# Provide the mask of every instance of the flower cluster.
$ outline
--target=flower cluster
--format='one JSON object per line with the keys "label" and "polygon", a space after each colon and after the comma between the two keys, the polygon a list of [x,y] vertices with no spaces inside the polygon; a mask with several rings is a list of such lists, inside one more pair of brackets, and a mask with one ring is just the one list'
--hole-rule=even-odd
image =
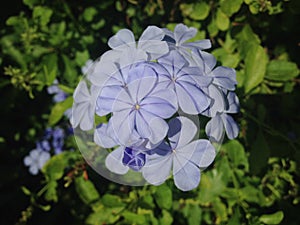
{"label": "flower cluster", "polygon": [[[87,79],[80,82],[74,93],[74,103],[71,121],[74,128],[78,126],[82,130],[90,130],[94,128],[94,115],[109,117],[108,123],[97,124],[94,133],[94,142],[104,148],[113,149],[106,158],[105,165],[111,171],[117,174],[125,174],[130,170],[140,172],[148,183],[155,185],[162,184],[172,173],[176,187],[180,189],[186,191],[197,187],[200,181],[200,169],[204,169],[213,162],[216,152],[211,142],[221,142],[225,131],[230,139],[235,138],[238,134],[238,126],[229,114],[238,112],[239,108],[238,99],[234,92],[236,83],[235,73],[233,69],[220,66],[216,67],[216,60],[214,56],[204,51],[212,46],[209,40],[204,40],[193,42],[186,42],[197,34],[197,30],[179,23],[175,28],[174,32],[154,26],[147,27],[137,42],[129,29],[122,29],[109,39],[108,44],[112,49],[102,55],[87,74]],[[199,139],[199,128],[189,117],[190,115],[201,116],[211,118],[204,128],[208,139]]]}

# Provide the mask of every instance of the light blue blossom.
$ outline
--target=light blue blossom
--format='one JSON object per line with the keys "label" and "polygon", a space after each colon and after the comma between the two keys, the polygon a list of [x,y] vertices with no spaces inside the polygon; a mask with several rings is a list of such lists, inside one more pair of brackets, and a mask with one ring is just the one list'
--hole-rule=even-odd
{"label": "light blue blossom", "polygon": [[86,82],[85,81],[81,81],[78,85],[73,95],[74,99],[73,107],[72,116],[70,120],[71,123],[74,128],[78,126],[79,125],[82,130],[89,130],[93,128],[94,126],[94,116],[96,103],[96,99],[98,95],[100,89],[97,87],[93,85],[89,89]]}
{"label": "light blue blossom", "polygon": [[237,124],[234,120],[228,113],[238,113],[239,111],[239,102],[237,97],[235,93],[233,92],[228,92],[227,97],[228,108],[227,109],[217,113],[216,114],[207,124],[205,129],[207,136],[211,138],[211,140],[215,142],[219,142],[222,140],[224,132],[225,131],[229,139],[233,139],[237,137],[239,132],[239,128]]}
{"label": "light blue blossom", "polygon": [[198,114],[202,112],[207,109],[210,104],[210,98],[201,88],[206,87],[212,82],[212,78],[208,76],[204,76],[201,71],[198,67],[190,67],[185,59],[179,53],[174,50],[172,50],[169,54],[165,56],[158,59],[158,63],[166,69],[159,71],[159,78],[160,82],[168,88],[175,91],[178,101],[178,103],[183,112],[190,114]]}
{"label": "light blue blossom", "polygon": [[175,184],[180,190],[187,191],[196,188],[200,181],[200,168],[206,168],[212,163],[215,157],[215,149],[208,140],[204,139],[193,140],[193,139],[197,132],[197,127],[192,121],[185,117],[177,117],[169,121],[169,128],[168,137],[169,145],[167,142],[163,142],[156,150],[159,154],[147,155],[147,163],[142,169],[143,176],[150,184],[159,185],[163,183],[170,175],[171,169]]}
{"label": "light blue blossom", "polygon": [[59,85],[58,80],[55,79],[52,85],[47,88],[47,89],[48,94],[54,94],[53,99],[54,102],[56,103],[64,101],[68,96],[68,94],[64,92],[64,91],[60,89],[58,85]]}
{"label": "light blue blossom", "polygon": [[175,94],[172,90],[166,89],[157,84],[157,79],[154,75],[135,80],[128,84],[127,88],[122,90],[118,96],[113,100],[112,109],[113,115],[110,119],[109,123],[121,143],[125,146],[127,146],[131,135],[134,129],[143,138],[148,139],[151,144],[156,144],[162,141],[168,130],[168,125],[164,119],[170,118],[177,110],[177,104]]}
{"label": "light blue blossom", "polygon": [[42,168],[45,164],[50,158],[51,157],[49,152],[44,151],[40,149],[35,149],[30,151],[29,155],[24,158],[24,164],[29,167],[29,172],[33,175],[37,175],[38,173]]}

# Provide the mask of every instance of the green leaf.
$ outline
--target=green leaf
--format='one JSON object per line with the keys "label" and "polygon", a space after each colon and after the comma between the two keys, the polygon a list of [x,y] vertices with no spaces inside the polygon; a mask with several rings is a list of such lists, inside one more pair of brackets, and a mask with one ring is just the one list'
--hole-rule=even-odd
{"label": "green leaf", "polygon": [[226,209],[226,205],[219,199],[221,198],[217,198],[217,199],[218,200],[214,201],[213,206],[216,216],[216,224],[220,224],[220,223],[228,220],[227,210]]}
{"label": "green leaf", "polygon": [[222,146],[222,148],[227,154],[229,159],[233,164],[235,168],[238,168],[239,166],[243,166],[243,170],[248,171],[249,168],[247,154],[246,156],[245,150],[242,144],[236,140],[232,140],[230,141],[229,141]]}
{"label": "green leaf", "polygon": [[81,67],[82,66],[86,63],[86,61],[90,58],[89,53],[87,50],[85,50],[81,52],[77,51],[75,57],[75,61],[77,65]]}
{"label": "green leaf", "polygon": [[162,216],[159,220],[160,224],[163,225],[171,225],[173,221],[173,217],[172,216],[167,210],[163,209],[162,212]]}
{"label": "green leaf", "polygon": [[75,188],[81,200],[86,204],[90,204],[94,202],[99,199],[100,196],[98,192],[93,183],[89,180],[85,180],[83,176],[82,176],[75,178]]}
{"label": "green leaf", "polygon": [[231,16],[235,13],[238,12],[243,2],[243,0],[222,0],[220,3],[221,8],[224,13],[228,16],[230,17]]}
{"label": "green leaf", "polygon": [[44,69],[45,81],[46,85],[52,85],[52,84],[56,77],[58,68],[58,58],[56,54],[54,53],[46,55],[45,55],[42,60],[42,63],[40,64],[44,65]]}
{"label": "green leaf", "polygon": [[53,12],[50,8],[42,6],[36,6],[35,8],[34,6],[33,13],[33,18],[35,19],[39,19],[41,27],[42,26],[44,26],[48,24],[53,13]]}
{"label": "green leaf", "polygon": [[63,116],[65,111],[70,108],[72,107],[73,101],[73,97],[71,96],[69,97],[63,101],[58,103],[53,107],[49,116],[48,122],[50,126],[52,126],[56,124]]}
{"label": "green leaf", "polygon": [[122,207],[126,205],[124,204],[119,196],[108,194],[106,194],[102,196],[101,201],[104,206],[113,208],[114,207]]}
{"label": "green leaf", "polygon": [[202,216],[202,211],[198,204],[186,204],[184,208],[182,210],[184,214],[184,216],[187,220],[189,225],[200,224],[201,224]]}
{"label": "green leaf", "polygon": [[154,197],[156,201],[160,208],[165,209],[170,209],[172,206],[172,192],[170,188],[165,184],[161,184],[163,185],[158,186],[155,193],[154,192]]}
{"label": "green leaf", "polygon": [[138,224],[142,225],[147,224],[147,221],[145,215],[136,214],[132,212],[128,211],[125,211],[122,215],[127,223],[125,224]]}
{"label": "green leaf", "polygon": [[209,33],[211,37],[215,37],[218,33],[219,32],[216,22],[217,21],[213,18],[207,27]]}
{"label": "green leaf", "polygon": [[252,45],[247,54],[245,60],[245,76],[244,85],[245,93],[247,93],[257,86],[263,81],[265,74],[268,61],[268,57],[264,49],[259,45]]}
{"label": "green leaf", "polygon": [[95,7],[89,7],[85,9],[83,13],[83,17],[86,22],[91,22],[96,14],[97,14],[97,11]]}
{"label": "green leaf", "polygon": [[39,3],[39,0],[23,0],[23,3],[28,6],[28,7],[32,9],[34,6],[35,5]]}
{"label": "green leaf", "polygon": [[284,217],[284,213],[282,211],[278,211],[278,212],[271,214],[265,214],[259,217],[259,221],[265,224],[270,225],[274,225],[278,224],[282,221]]}
{"label": "green leaf", "polygon": [[193,3],[189,4],[184,3],[180,5],[180,8],[182,12],[182,14],[195,20],[204,20],[209,14],[210,9],[209,5],[205,2],[201,2],[197,3]]}
{"label": "green leaf", "polygon": [[120,212],[124,209],[123,207],[113,208],[108,208],[101,206],[98,211],[91,213],[88,217],[85,222],[85,224],[92,225],[93,225],[114,224],[120,217]]}
{"label": "green leaf", "polygon": [[27,188],[25,186],[21,186],[21,189],[24,194],[28,196],[30,196],[31,195],[31,191]]}
{"label": "green leaf", "polygon": [[42,171],[48,179],[49,180],[57,180],[61,179],[64,173],[64,169],[68,166],[69,160],[72,156],[73,155],[69,152],[63,152],[63,153],[56,155],[55,155],[49,159],[42,169]]}
{"label": "green leaf", "polygon": [[73,85],[77,78],[78,74],[75,68],[75,64],[74,61],[70,60],[67,56],[63,54],[62,57],[64,64],[64,77],[71,87]]}
{"label": "green leaf", "polygon": [[224,31],[228,29],[230,24],[230,21],[227,15],[222,12],[222,10],[218,9],[216,15],[216,24],[218,28],[222,31]]}
{"label": "green leaf", "polygon": [[47,189],[44,196],[46,201],[52,201],[57,202],[58,200],[57,191],[57,187],[58,185],[56,181],[54,180],[50,181],[47,185]]}
{"label": "green leaf", "polygon": [[296,63],[286,61],[278,60],[273,60],[268,63],[267,68],[266,74],[265,78],[276,81],[287,81],[298,76],[299,72],[299,70]]}

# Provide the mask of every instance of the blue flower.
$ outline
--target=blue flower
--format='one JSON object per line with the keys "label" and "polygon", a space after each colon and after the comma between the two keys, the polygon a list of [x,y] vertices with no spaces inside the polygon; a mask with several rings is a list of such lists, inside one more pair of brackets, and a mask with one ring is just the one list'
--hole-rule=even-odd
{"label": "blue flower", "polygon": [[50,158],[50,153],[48,152],[46,152],[40,149],[35,149],[31,151],[30,151],[29,155],[24,158],[24,164],[29,167],[29,172],[33,175],[37,175],[39,170],[41,169]]}
{"label": "blue flower", "polygon": [[51,147],[49,141],[47,140],[42,140],[36,143],[36,148],[39,149],[43,150],[44,151],[50,151]]}
{"label": "blue flower", "polygon": [[60,89],[58,85],[59,85],[58,81],[56,80],[54,80],[53,84],[47,88],[48,95],[49,94],[55,94],[53,98],[53,101],[56,103],[64,101],[68,96],[68,94],[64,92],[64,91]]}
{"label": "blue flower", "polygon": [[169,43],[173,43],[175,45],[171,45],[170,47],[177,48],[179,51],[183,49],[186,50],[200,50],[207,49],[211,48],[211,43],[209,39],[202,40],[193,42],[186,42],[190,39],[194,37],[197,33],[197,29],[192,27],[188,28],[186,25],[182,24],[177,24],[174,29],[174,33],[167,29],[164,29],[165,35],[166,35],[163,40],[165,40]]}
{"label": "blue flower", "polygon": [[72,125],[74,128],[78,126],[79,125],[82,130],[89,130],[93,128],[94,126],[94,115],[95,111],[96,99],[99,93],[100,88],[93,85],[92,85],[90,89],[88,87],[86,82],[85,81],[81,81],[76,88],[73,96],[74,98],[73,109],[70,121]]}
{"label": "blue flower", "polygon": [[175,91],[178,101],[178,103],[183,112],[190,114],[198,114],[202,112],[207,109],[210,104],[210,97],[202,91],[202,87],[206,87],[212,82],[212,78],[208,76],[203,76],[201,70],[196,67],[190,67],[185,59],[177,52],[173,50],[167,55],[158,59],[158,63],[164,67],[166,71],[159,71],[159,75],[160,83],[164,84],[166,87],[171,89]]}
{"label": "blue flower", "polygon": [[53,136],[52,145],[54,149],[55,154],[58,154],[62,152],[64,143],[65,134],[63,129],[61,128],[57,128],[53,130]]}
{"label": "blue flower", "polygon": [[229,139],[233,139],[237,137],[239,132],[239,128],[237,124],[234,120],[228,113],[238,113],[239,111],[239,102],[237,97],[235,93],[233,92],[228,92],[227,97],[227,101],[228,107],[227,109],[222,111],[223,112],[217,112],[215,116],[211,118],[211,119],[207,124],[205,129],[206,131],[207,136],[211,138],[211,140],[215,142],[219,142],[222,140],[224,132],[225,131]]}
{"label": "blue flower", "polygon": [[177,117],[169,120],[169,126],[168,139],[169,143],[163,142],[156,150],[158,154],[148,155],[146,159],[147,161],[146,165],[141,169],[144,177],[150,184],[159,185],[163,183],[169,176],[172,169],[172,172],[175,184],[180,190],[187,191],[196,188],[200,181],[200,168],[206,168],[212,163],[215,157],[215,149],[208,140],[202,139],[192,141],[197,132],[197,128],[192,121],[185,117]]}
{"label": "blue flower", "polygon": [[[133,81],[128,84],[127,87],[121,90],[119,95],[114,99],[112,99],[113,102],[111,111],[113,112],[113,116],[110,118],[109,123],[119,140],[124,146],[128,146],[128,141],[130,141],[130,137],[134,130],[144,139],[148,139],[151,144],[156,144],[162,141],[168,130],[168,126],[164,119],[170,118],[177,110],[176,94],[171,90],[161,87],[157,82],[157,77],[153,76],[147,76]],[[138,67],[136,69],[136,74],[140,74],[144,71]]]}
{"label": "blue flower", "polygon": [[129,147],[123,146],[118,143],[118,137],[117,139],[106,124],[100,124],[96,129],[94,135],[94,141],[100,146],[106,148],[112,148],[119,145],[120,146],[107,155],[105,162],[107,168],[111,171],[118,174],[126,174],[130,168],[133,170],[138,171],[144,166],[145,162],[145,155],[148,150],[144,146],[146,142],[135,132],[131,136],[131,143]]}
{"label": "blue flower", "polygon": [[130,30],[126,29],[121,29],[113,36],[108,40],[108,44],[112,49],[123,52],[123,51],[127,51],[127,53],[140,51],[140,54],[144,54],[144,60],[151,60],[156,58],[167,53],[168,51],[168,46],[166,42],[162,41],[164,34],[163,30],[155,26],[148,26],[142,34],[137,43],[136,42],[133,34]]}

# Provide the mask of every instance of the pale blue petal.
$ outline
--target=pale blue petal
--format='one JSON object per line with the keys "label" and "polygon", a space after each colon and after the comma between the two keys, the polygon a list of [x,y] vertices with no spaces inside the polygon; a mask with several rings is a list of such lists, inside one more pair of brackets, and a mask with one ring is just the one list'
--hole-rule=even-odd
{"label": "pale blue petal", "polygon": [[208,39],[203,39],[205,40],[201,40],[193,42],[189,42],[182,44],[182,46],[187,47],[191,49],[197,49],[202,50],[211,48],[212,44],[211,46],[211,41]]}
{"label": "pale blue petal", "polygon": [[172,149],[178,149],[188,144],[195,136],[197,132],[197,127],[191,120],[186,117],[181,116],[171,119],[168,124],[169,124],[168,138]]}
{"label": "pale blue petal", "polygon": [[177,99],[176,99],[174,91],[167,89],[162,89],[158,90],[154,90],[148,97],[141,101],[140,105],[141,105],[142,109],[147,111],[150,113],[162,118],[170,118],[177,110]]}
{"label": "pale blue petal", "polygon": [[74,96],[74,100],[76,103],[80,103],[90,101],[91,97],[90,93],[87,86],[86,82],[82,80],[78,85],[75,90],[74,93],[73,98]]}
{"label": "pale blue petal", "polygon": [[116,141],[121,145],[126,146],[128,146],[131,141],[131,137],[133,132],[134,126],[135,113],[130,110],[123,110],[125,111],[118,112],[113,114],[109,121],[109,126],[113,126],[111,128],[114,136],[116,137]]}
{"label": "pale blue petal", "polygon": [[216,142],[220,142],[224,136],[224,132],[225,132],[222,120],[220,115],[218,113],[216,116],[211,118],[211,119],[206,125],[206,126],[205,130],[207,135],[211,140]]}
{"label": "pale blue petal", "polygon": [[[195,188],[199,185],[200,179],[201,173],[200,175],[200,170],[198,167],[191,163],[187,163],[186,165],[177,172],[175,173],[173,173],[174,178],[174,182],[177,188],[183,191],[189,191]],[[173,164],[177,163],[175,159]]]}
{"label": "pale blue petal", "polygon": [[[152,91],[156,84],[158,80],[156,76],[149,76],[141,79],[135,80],[128,84],[128,92],[129,92],[133,102],[138,104],[140,100],[141,101],[144,98]],[[141,70],[142,73],[143,71],[143,69],[139,69]]]}
{"label": "pale blue petal", "polygon": [[203,71],[205,74],[209,74],[213,69],[216,65],[216,59],[212,54],[202,51],[197,50],[192,52],[192,56],[194,60],[192,62],[192,66],[198,66],[202,72]]}
{"label": "pale blue petal", "polygon": [[221,116],[226,132],[227,136],[229,139],[233,139],[237,137],[239,132],[239,128],[237,124],[230,115],[223,113]]}
{"label": "pale blue petal", "polygon": [[144,138],[147,138],[152,144],[156,144],[159,143],[165,138],[169,128],[168,124],[162,119],[140,108],[140,112],[141,113],[137,114],[137,125],[136,123],[138,133]]}
{"label": "pale blue petal", "polygon": [[89,75],[89,79],[94,85],[101,86],[108,85],[106,84],[109,79],[115,75],[116,71],[118,71],[118,69],[116,65],[112,62],[102,61],[104,60],[97,62],[96,61],[94,69]]}
{"label": "pale blue petal", "polygon": [[127,48],[122,51],[122,53],[120,53],[120,57],[119,61],[121,69],[125,67],[130,67],[134,65],[136,63],[143,62],[147,60],[148,59],[148,55],[146,54],[144,50],[140,49],[136,49],[135,47],[130,47],[132,48]]}
{"label": "pale blue petal", "polygon": [[235,90],[235,85],[237,84],[236,79],[236,73],[234,69],[226,67],[220,66],[219,66],[210,73],[211,76],[213,76],[213,83],[224,88],[228,90]]}
{"label": "pale blue petal", "polygon": [[240,110],[239,100],[237,96],[234,92],[230,91],[231,92],[228,92],[227,98],[229,106],[229,107],[226,111],[226,113],[238,113]]}
{"label": "pale blue petal", "polygon": [[106,148],[111,148],[117,145],[116,141],[110,136],[109,135],[107,131],[107,124],[101,124],[95,129],[94,134],[94,142],[100,146]]}
{"label": "pale blue petal", "polygon": [[156,63],[139,63],[141,64],[137,64],[136,67],[131,68],[129,71],[127,81],[128,84],[136,80],[142,79],[144,77],[153,77],[157,79],[158,74],[157,73],[156,68],[159,68]]}
{"label": "pale blue petal", "polygon": [[37,165],[33,164],[35,165],[31,165],[29,168],[29,172],[33,175],[37,175],[39,170]]}
{"label": "pale blue petal", "polygon": [[156,26],[148,26],[144,31],[139,39],[139,43],[140,41],[157,40],[162,40],[162,39],[164,36],[164,31],[160,28]]}
{"label": "pale blue petal", "polygon": [[177,24],[174,30],[174,37],[176,41],[176,44],[179,45],[192,38],[196,35],[197,31],[197,29],[192,27],[190,28],[189,28],[185,25],[181,24]]}
{"label": "pale blue petal", "polygon": [[126,29],[121,29],[113,36],[108,40],[108,45],[113,49],[117,48],[132,47],[134,44],[135,46],[135,39],[133,34],[130,30]]}
{"label": "pale blue petal", "polygon": [[158,63],[163,65],[169,73],[171,77],[176,77],[178,73],[183,67],[187,65],[187,61],[185,60],[181,54],[174,50],[172,50],[165,56],[158,59]]}
{"label": "pale blue petal", "polygon": [[23,161],[25,166],[28,166],[32,164],[33,163],[33,159],[29,156],[26,156]]}
{"label": "pale blue petal", "polygon": [[184,153],[186,150],[187,149],[195,149],[193,152],[192,156],[190,157],[189,161],[193,163],[197,166],[201,168],[205,168],[207,167],[214,161],[216,154],[215,148],[213,146],[208,140],[204,139],[201,139],[194,141],[189,144],[180,150],[180,152]]}
{"label": "pale blue petal", "polygon": [[188,82],[195,85],[195,84],[200,87],[205,87],[209,85],[212,81],[213,79],[209,76],[207,76],[204,74],[202,72],[199,68],[200,67],[187,67],[183,69],[182,69],[178,75],[177,76],[177,81],[183,81]]}
{"label": "pale blue petal", "polygon": [[217,113],[218,112],[222,112],[226,110],[227,106],[227,101],[226,101],[224,93],[216,86],[212,84],[208,87],[207,91],[207,95],[211,98],[211,103],[207,110],[204,112],[202,113],[205,115],[210,117],[214,117]]}
{"label": "pale blue petal", "polygon": [[85,111],[80,122],[80,129],[85,130],[83,131],[91,130],[94,126],[94,113],[95,113],[94,109],[91,104],[88,104],[86,108],[85,107]]}
{"label": "pale blue petal", "polygon": [[118,147],[118,148],[113,151],[114,152],[109,153],[107,157],[106,158],[105,162],[106,168],[110,170],[112,172],[117,174],[121,174],[122,175],[127,173],[129,169],[127,166],[123,165],[122,161],[124,152],[124,147]]}
{"label": "pale blue petal", "polygon": [[38,159],[38,168],[41,169],[42,169],[42,168],[45,164],[50,158],[51,156],[49,152],[41,151]]}
{"label": "pale blue petal", "polygon": [[145,166],[142,168],[142,172],[143,176],[147,182],[153,185],[159,185],[163,183],[170,175],[170,173],[172,165],[172,156],[171,154],[164,156],[154,154],[152,155],[147,155],[146,162]]}
{"label": "pale blue petal", "polygon": [[210,104],[210,98],[199,88],[187,82],[178,82],[176,86],[176,92],[178,99],[179,107],[181,108],[183,112],[194,115],[202,112],[207,109]]}
{"label": "pale blue petal", "polygon": [[140,47],[139,48],[148,53],[150,56],[149,60],[157,59],[158,58],[164,55],[169,52],[169,48],[167,43],[163,41],[162,41],[148,40],[150,41],[145,41],[139,42]]}

